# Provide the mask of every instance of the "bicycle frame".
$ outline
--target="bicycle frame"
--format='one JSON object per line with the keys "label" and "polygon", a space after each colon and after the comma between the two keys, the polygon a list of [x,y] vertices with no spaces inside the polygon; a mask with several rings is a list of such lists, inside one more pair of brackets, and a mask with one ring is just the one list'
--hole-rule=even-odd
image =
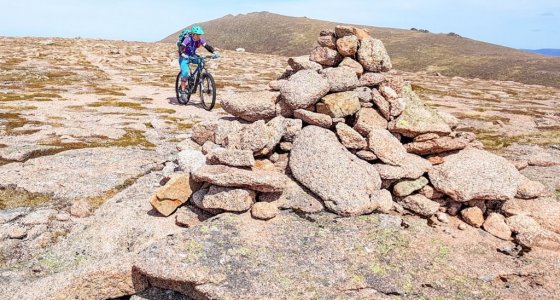
{"label": "bicycle frame", "polygon": [[[189,67],[189,80],[194,80],[192,86],[190,86],[191,90],[192,88],[191,93],[196,93],[198,84],[200,80],[200,76],[202,72],[205,68],[205,61],[204,57],[198,56],[196,57],[201,60],[200,61],[195,70],[191,72],[191,70]],[[197,77],[192,77],[195,76]]]}

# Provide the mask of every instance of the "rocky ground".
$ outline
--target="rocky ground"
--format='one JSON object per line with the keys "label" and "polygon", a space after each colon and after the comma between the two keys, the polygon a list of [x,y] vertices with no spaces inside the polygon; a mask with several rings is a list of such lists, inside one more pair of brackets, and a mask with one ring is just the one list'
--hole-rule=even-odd
{"label": "rocky ground", "polygon": [[[312,299],[317,298],[380,299],[401,297],[443,299],[560,298],[558,252],[535,248],[530,251],[464,224],[460,217],[434,222],[412,216],[393,213],[344,218],[328,213],[306,215],[285,210],[268,222],[252,219],[250,214],[223,214],[196,225],[210,216],[201,213],[198,222],[183,224],[179,214],[165,218],[152,209],[149,200],[171,168],[179,150],[195,147],[189,140],[191,127],[198,122],[222,118],[229,115],[218,107],[207,113],[195,100],[187,106],[178,105],[174,97],[173,84],[178,70],[173,45],[75,39],[32,39],[0,38],[0,296],[4,299],[62,299],[71,294],[83,299],[108,299],[132,295],[136,299],[187,299],[178,292],[198,299],[273,298],[282,293],[284,298]],[[460,118],[457,130],[474,132],[488,149],[527,166],[521,172],[530,179],[543,182],[556,196],[535,200],[557,202],[560,195],[560,89],[506,82],[447,77],[424,73],[404,74],[415,90],[429,105]],[[268,83],[287,69],[286,58],[224,51],[221,58],[209,64],[219,86],[218,99],[228,99],[240,92],[268,90]],[[558,211],[548,211],[549,217],[558,219]]]}

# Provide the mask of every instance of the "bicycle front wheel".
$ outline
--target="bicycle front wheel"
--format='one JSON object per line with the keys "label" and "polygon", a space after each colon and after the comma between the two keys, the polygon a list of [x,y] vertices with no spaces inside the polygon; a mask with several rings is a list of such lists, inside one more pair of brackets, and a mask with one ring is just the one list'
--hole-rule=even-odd
{"label": "bicycle front wheel", "polygon": [[200,97],[202,105],[208,111],[212,110],[215,104],[216,98],[216,91],[215,82],[213,76],[209,73],[205,72],[201,75],[200,82]]}

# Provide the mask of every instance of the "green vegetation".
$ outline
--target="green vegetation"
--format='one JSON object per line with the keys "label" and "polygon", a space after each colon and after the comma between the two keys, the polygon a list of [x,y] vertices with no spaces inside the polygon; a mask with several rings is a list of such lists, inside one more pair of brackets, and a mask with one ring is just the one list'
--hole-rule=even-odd
{"label": "green vegetation", "polygon": [[507,136],[500,132],[479,130],[475,128],[465,128],[464,131],[474,132],[476,135],[478,140],[482,142],[485,148],[492,150],[498,150],[509,146],[515,143],[526,144],[531,144],[547,146],[548,145],[560,144],[560,130],[542,130],[536,133],[518,135],[514,136]]}
{"label": "green vegetation", "polygon": [[52,201],[52,197],[49,195],[40,194],[36,193],[31,193],[22,189],[8,188],[0,188],[0,209],[6,209],[20,207],[32,207],[39,206],[43,204],[48,203]]}

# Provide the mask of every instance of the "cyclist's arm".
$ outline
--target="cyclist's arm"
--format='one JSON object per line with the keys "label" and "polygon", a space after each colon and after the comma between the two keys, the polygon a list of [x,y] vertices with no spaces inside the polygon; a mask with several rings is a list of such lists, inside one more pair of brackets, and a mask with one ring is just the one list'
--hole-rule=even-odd
{"label": "cyclist's arm", "polygon": [[211,53],[214,54],[215,50],[213,47],[205,43],[204,42],[203,47]]}

